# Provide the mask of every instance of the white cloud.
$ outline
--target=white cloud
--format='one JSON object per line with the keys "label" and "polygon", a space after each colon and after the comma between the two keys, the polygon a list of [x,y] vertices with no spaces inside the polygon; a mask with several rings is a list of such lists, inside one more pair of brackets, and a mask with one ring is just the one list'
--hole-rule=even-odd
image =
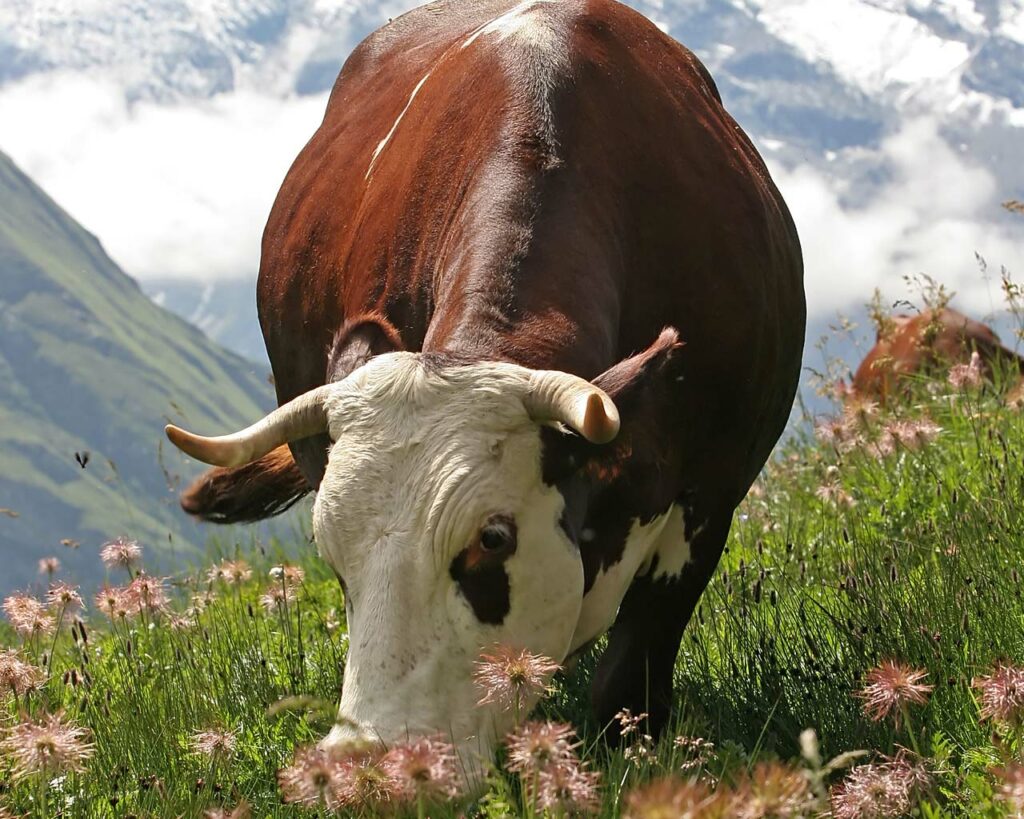
{"label": "white cloud", "polygon": [[327,96],[282,98],[247,89],[217,96],[208,101],[174,105],[143,103],[128,107],[122,90],[114,82],[71,74],[47,74],[5,87],[0,93],[0,146],[67,211],[98,236],[113,258],[136,277],[177,276],[204,280],[254,275],[258,265],[260,239],[272,202],[291,162],[320,123]]}
{"label": "white cloud", "polygon": [[793,214],[802,241],[805,264],[805,283],[810,311],[820,315],[866,303],[877,286],[888,299],[907,295],[902,276],[926,273],[958,293],[956,303],[967,310],[983,314],[999,301],[998,282],[986,282],[979,274],[974,252],[980,253],[994,266],[1002,265],[1021,271],[1021,247],[1019,237],[998,221],[1001,191],[990,173],[953,151],[939,134],[934,120],[917,118],[883,143],[880,150],[889,170],[889,178],[864,206],[851,207],[843,205],[844,181],[804,165],[791,170],[774,166],[771,171]]}

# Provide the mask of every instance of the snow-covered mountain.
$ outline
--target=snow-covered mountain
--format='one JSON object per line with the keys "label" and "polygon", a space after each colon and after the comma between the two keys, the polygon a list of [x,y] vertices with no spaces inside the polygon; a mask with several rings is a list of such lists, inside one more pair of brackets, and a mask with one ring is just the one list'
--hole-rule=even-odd
{"label": "snow-covered mountain", "polygon": [[[727,106],[760,147],[793,210],[804,241],[811,309],[818,314],[865,301],[876,284],[898,298],[900,275],[928,272],[952,284],[967,307],[985,313],[994,303],[999,288],[977,273],[973,252],[1019,271],[1024,221],[1000,209],[1001,200],[1024,197],[1024,0],[631,0],[631,4],[697,53],[713,72]],[[283,173],[320,118],[326,96],[346,55],[366,34],[414,5],[413,0],[7,0],[0,8],[0,145],[96,232],[119,261],[141,278],[180,277],[202,280],[255,275],[260,230]],[[187,286],[172,306],[187,315],[197,309],[205,288]]]}

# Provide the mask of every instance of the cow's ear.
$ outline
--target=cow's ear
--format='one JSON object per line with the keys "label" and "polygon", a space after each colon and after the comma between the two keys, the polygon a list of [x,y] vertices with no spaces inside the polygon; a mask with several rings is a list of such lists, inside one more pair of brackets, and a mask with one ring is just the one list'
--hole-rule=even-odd
{"label": "cow's ear", "polygon": [[598,445],[590,443],[579,436],[548,429],[542,429],[544,448],[543,470],[545,483],[557,484],[582,470],[593,482],[602,483],[613,480],[621,474],[623,465],[642,450],[657,446],[656,439],[665,422],[670,422],[673,397],[679,393],[678,382],[682,378],[680,349],[684,347],[675,328],[666,328],[648,348],[615,364],[592,381],[614,401],[622,422],[618,436],[608,444]]}
{"label": "cow's ear", "polygon": [[335,335],[329,351],[326,377],[326,384],[339,381],[377,355],[403,350],[404,346],[399,333],[395,326],[382,315],[377,313],[370,313],[357,316],[345,322]]}

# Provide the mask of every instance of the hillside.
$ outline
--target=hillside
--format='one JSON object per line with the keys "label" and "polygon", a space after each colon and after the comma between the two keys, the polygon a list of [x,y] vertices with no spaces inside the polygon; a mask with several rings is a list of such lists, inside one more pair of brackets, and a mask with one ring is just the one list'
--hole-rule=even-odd
{"label": "hillside", "polygon": [[[256,418],[271,402],[271,389],[254,365],[216,346],[194,327],[156,306],[107,256],[97,239],[75,222],[4,155],[0,153],[0,506],[11,511],[0,516],[0,593],[25,585],[35,578],[37,558],[56,554],[79,581],[96,580],[95,548],[103,539],[122,534],[137,538],[169,556],[186,552],[206,538],[177,508],[172,489],[183,470],[192,468],[172,450],[161,449],[164,419],[185,419],[192,428],[229,429]],[[73,538],[83,544],[78,551],[60,546],[61,538]],[[76,452],[90,454],[84,469],[76,461]]]}

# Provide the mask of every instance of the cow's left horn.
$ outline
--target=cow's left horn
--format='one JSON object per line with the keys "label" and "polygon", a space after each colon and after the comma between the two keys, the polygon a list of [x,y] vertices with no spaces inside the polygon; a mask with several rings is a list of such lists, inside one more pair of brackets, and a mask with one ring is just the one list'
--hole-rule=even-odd
{"label": "cow's left horn", "polygon": [[537,371],[531,374],[530,386],[524,400],[527,411],[534,420],[563,422],[578,432],[590,442],[600,444],[609,442],[617,435],[620,425],[618,410],[610,397],[602,390],[582,378],[558,371]]}
{"label": "cow's left horn", "polygon": [[333,386],[327,385],[307,392],[286,403],[246,429],[233,434],[217,437],[201,437],[170,424],[165,427],[166,435],[176,447],[196,459],[215,466],[232,467],[249,463],[260,458],[281,445],[326,431],[328,426],[324,403]]}

